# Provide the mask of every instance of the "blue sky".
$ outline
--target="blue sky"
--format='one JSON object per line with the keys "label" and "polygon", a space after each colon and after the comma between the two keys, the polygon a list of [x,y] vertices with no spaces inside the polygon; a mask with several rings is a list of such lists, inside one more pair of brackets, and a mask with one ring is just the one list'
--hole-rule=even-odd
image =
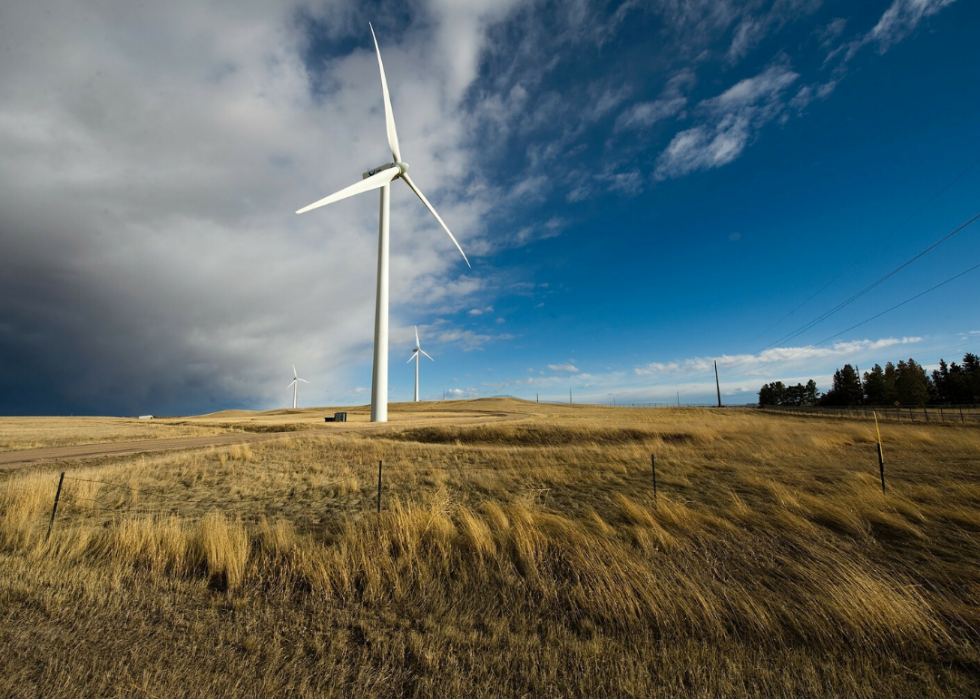
{"label": "blue sky", "polygon": [[836,367],[915,358],[928,366],[980,350],[976,270],[869,322],[864,321],[980,263],[979,220],[814,327],[794,333],[980,213],[979,50],[974,35],[980,8],[963,0],[724,2],[597,3],[475,2],[247,4],[178,2],[151,10],[47,1],[9,11],[0,33],[5,58],[0,71],[0,296],[0,413],[195,413],[230,407],[267,408],[288,406],[292,363],[311,384],[300,388],[300,405],[348,405],[369,400],[377,225],[377,195],[368,194],[296,217],[293,210],[359,179],[361,172],[388,161],[379,78],[367,23],[373,21],[384,58],[403,152],[413,177],[455,233],[474,265],[470,270],[409,190],[396,181],[392,196],[391,401],[411,399],[413,324],[436,362],[422,364],[422,399],[496,395],[598,402],[712,402],[714,361],[718,360],[725,402],[750,403],[766,381],[815,381],[825,390]]}

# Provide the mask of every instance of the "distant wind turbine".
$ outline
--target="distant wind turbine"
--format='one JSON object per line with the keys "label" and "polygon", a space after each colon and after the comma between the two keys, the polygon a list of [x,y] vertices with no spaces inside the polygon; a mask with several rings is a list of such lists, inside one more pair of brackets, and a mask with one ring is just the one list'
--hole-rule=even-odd
{"label": "distant wind turbine", "polygon": [[424,355],[434,362],[434,359],[423,350],[420,347],[419,337],[417,329],[415,325],[416,346],[411,357],[409,358],[408,363],[414,360],[416,364],[415,369],[415,382],[414,401],[419,403],[419,365],[420,355]]}
{"label": "distant wind turbine", "polygon": [[293,401],[292,408],[295,409],[297,408],[297,394],[298,382],[310,383],[304,379],[299,378],[294,364],[292,366],[294,373],[294,378],[292,382],[286,388],[293,387]]}
{"label": "distant wind turbine", "polygon": [[385,74],[379,48],[373,27],[369,24],[377,53],[384,101],[388,144],[394,161],[374,168],[363,174],[363,180],[297,211],[300,214],[357,194],[380,188],[379,241],[372,391],[371,422],[387,422],[388,364],[389,253],[389,236],[390,182],[400,178],[416,194],[449,236],[469,266],[469,262],[457,241],[443,220],[408,175],[408,164],[402,161]]}

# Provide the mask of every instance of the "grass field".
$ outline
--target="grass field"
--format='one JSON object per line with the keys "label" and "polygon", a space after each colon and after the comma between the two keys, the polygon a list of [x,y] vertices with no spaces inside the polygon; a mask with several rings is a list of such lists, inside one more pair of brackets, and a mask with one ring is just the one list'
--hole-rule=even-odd
{"label": "grass field", "polygon": [[[60,466],[0,474],[0,696],[554,696],[977,696],[980,687],[980,433],[975,426],[890,424],[882,429],[889,491],[881,493],[872,425],[862,421],[811,419],[738,410],[642,409],[548,405],[501,400],[392,406],[391,430],[336,433],[321,422],[326,410],[184,418],[186,429],[244,430],[277,423],[304,432],[272,442],[187,452],[94,460],[68,471],[51,538],[45,539]],[[383,512],[376,513],[378,461],[384,461]],[[654,500],[650,455],[656,455],[659,496]]]}
{"label": "grass field", "polygon": [[0,452],[13,450],[141,440],[215,435],[230,431],[232,427],[214,420],[212,424],[177,420],[154,421],[122,418],[83,417],[73,418],[41,417],[0,417]]}

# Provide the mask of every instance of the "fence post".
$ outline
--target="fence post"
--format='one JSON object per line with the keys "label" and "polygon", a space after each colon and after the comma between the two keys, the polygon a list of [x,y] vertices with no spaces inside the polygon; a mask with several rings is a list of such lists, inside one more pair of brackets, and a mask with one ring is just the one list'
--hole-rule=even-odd
{"label": "fence post", "polygon": [[939,409],[941,418],[941,422],[944,422],[944,412],[942,407],[940,404]]}
{"label": "fence post", "polygon": [[655,459],[655,455],[651,454],[652,481],[654,493],[655,501],[655,507],[657,507],[658,503],[657,483],[656,476]]}
{"label": "fence post", "polygon": [[381,509],[382,482],[382,467],[383,461],[379,460],[378,479],[377,507],[377,511],[380,515]]}
{"label": "fence post", "polygon": [[961,424],[965,424],[964,416],[963,413],[962,406],[959,406],[959,411],[961,419]]}
{"label": "fence post", "polygon": [[911,407],[909,408],[910,422],[914,422],[914,416],[912,408]]}
{"label": "fence post", "polygon": [[45,540],[47,541],[50,536],[55,518],[63,483],[65,472],[61,472],[57,490],[53,506],[51,518],[48,531]]}
{"label": "fence post", "polygon": [[885,494],[885,480],[883,458],[881,438],[876,415],[875,414],[875,419],[877,438],[877,449],[882,490],[883,494]]}

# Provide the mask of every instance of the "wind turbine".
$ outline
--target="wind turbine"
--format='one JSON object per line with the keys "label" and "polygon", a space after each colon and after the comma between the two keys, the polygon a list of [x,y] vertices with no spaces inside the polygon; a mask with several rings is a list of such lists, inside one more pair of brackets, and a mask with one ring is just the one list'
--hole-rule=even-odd
{"label": "wind turbine", "polygon": [[292,364],[294,372],[294,378],[292,382],[286,388],[293,387],[293,401],[292,408],[295,409],[297,408],[297,394],[298,382],[310,383],[304,379],[299,378],[296,371],[295,365]]}
{"label": "wind turbine", "polygon": [[441,217],[407,174],[408,164],[402,161],[384,69],[373,26],[369,24],[377,53],[384,103],[388,144],[394,161],[377,167],[363,174],[361,181],[299,210],[295,213],[300,214],[373,189],[380,189],[379,236],[376,307],[371,415],[371,422],[387,422],[388,356],[389,257],[389,236],[390,182],[400,178],[419,198],[449,236],[462,255],[468,266],[471,266],[457,241]]}
{"label": "wind turbine", "polygon": [[434,359],[423,350],[421,350],[417,328],[415,325],[416,346],[411,357],[409,359],[407,363],[411,362],[414,358],[416,364],[415,369],[415,382],[414,401],[419,403],[419,365],[420,355],[424,355],[434,362]]}

